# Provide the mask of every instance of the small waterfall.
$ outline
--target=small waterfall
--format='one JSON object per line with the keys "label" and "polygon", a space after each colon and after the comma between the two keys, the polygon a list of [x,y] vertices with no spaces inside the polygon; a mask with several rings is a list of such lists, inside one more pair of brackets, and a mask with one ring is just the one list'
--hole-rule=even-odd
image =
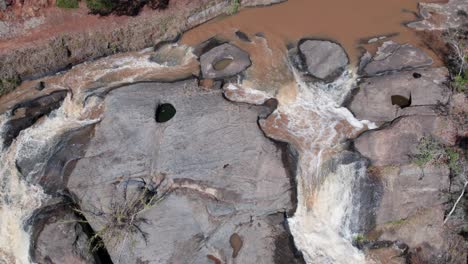
{"label": "small waterfall", "polygon": [[[356,135],[372,125],[365,121],[356,120],[347,109],[339,106],[345,98],[355,83],[355,76],[352,71],[348,70],[339,79],[328,85],[309,83],[305,83],[295,72],[297,96],[294,101],[286,104],[279,103],[277,110],[265,120],[261,121],[261,126],[267,135],[275,139],[291,143],[298,151],[299,155],[297,176],[298,206],[295,214],[288,222],[297,247],[301,250],[307,263],[317,263],[321,264],[334,263],[365,263],[365,257],[359,250],[352,245],[353,235],[359,228],[360,193],[356,189],[365,178],[366,167],[363,161],[359,159],[344,163],[339,160],[344,152],[343,141]],[[327,168],[327,163],[335,158],[334,168]]]}
{"label": "small waterfall", "polygon": [[[45,165],[54,142],[67,131],[88,125],[98,120],[80,120],[82,109],[77,107],[68,95],[60,108],[53,112],[33,126],[22,131],[15,140],[10,147],[3,149],[0,153],[0,247],[0,263],[15,264],[24,264],[31,263],[29,251],[30,243],[30,231],[26,222],[33,214],[34,210],[40,207],[48,198],[40,186],[29,183],[25,179],[27,175],[21,175],[16,166],[17,160],[24,159],[35,160],[33,172],[41,171]],[[1,116],[1,130],[3,130],[9,117],[7,113]]]}

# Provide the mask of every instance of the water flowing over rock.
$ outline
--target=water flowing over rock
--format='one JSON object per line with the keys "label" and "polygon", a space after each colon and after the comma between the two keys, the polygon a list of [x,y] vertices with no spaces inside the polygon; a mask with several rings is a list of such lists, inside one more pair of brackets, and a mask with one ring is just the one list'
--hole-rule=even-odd
{"label": "water flowing over rock", "polygon": [[[25,82],[12,93],[0,97],[0,142],[5,142],[0,154],[0,230],[0,262],[13,263],[257,263],[299,264],[398,263],[464,263],[468,255],[463,237],[465,199],[450,220],[447,213],[454,202],[453,194],[466,186],[452,161],[460,158],[468,135],[461,123],[466,113],[466,96],[456,95],[446,87],[447,68],[429,68],[432,58],[412,45],[386,42],[374,56],[366,52],[357,70],[342,46],[349,47],[348,41],[340,38],[341,44],[325,40],[306,39],[304,33],[289,39],[301,39],[297,44],[285,45],[285,35],[272,36],[275,31],[259,34],[250,27],[227,28],[224,24],[212,21],[226,31],[197,41],[193,48],[170,41],[142,51],[118,54],[81,64],[55,75]],[[242,1],[213,1],[199,9],[181,13],[167,19],[189,18],[187,24],[177,23],[178,28],[190,27],[224,12],[237,11],[237,7],[280,2],[275,0],[246,0]],[[116,47],[103,33],[104,48],[90,52],[87,56],[92,59],[109,51],[116,52],[153,43],[167,25],[161,22],[157,32],[143,30],[146,35],[131,41],[126,32],[114,32]],[[65,36],[55,45],[61,45],[56,54],[69,56],[55,63],[47,61],[37,67],[38,74],[65,62],[77,63],[93,44],[83,46],[71,36]],[[440,158],[448,164],[422,163],[414,161],[422,139],[436,140],[449,157]],[[138,32],[162,21],[153,22],[128,32]],[[47,50],[31,59],[35,61],[51,51]],[[27,75],[31,68],[25,67],[22,73]],[[387,34],[388,38],[398,38],[396,34]]]}

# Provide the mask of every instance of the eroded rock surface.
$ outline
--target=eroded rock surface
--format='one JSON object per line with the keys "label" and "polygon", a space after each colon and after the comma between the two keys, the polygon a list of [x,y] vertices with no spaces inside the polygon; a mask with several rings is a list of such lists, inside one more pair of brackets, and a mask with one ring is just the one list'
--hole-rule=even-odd
{"label": "eroded rock surface", "polygon": [[317,78],[327,81],[332,81],[340,75],[342,74],[349,61],[346,53],[340,45],[330,41],[320,40],[302,40],[299,42],[298,49],[299,53],[307,69],[308,73]]}
{"label": "eroded rock surface", "polygon": [[200,60],[201,70],[203,78],[210,79],[220,79],[233,76],[239,73],[248,68],[251,64],[249,54],[237,47],[231,44],[226,43],[211,49],[205,53],[200,56]]}
{"label": "eroded rock surface", "polygon": [[32,253],[33,262],[37,263],[62,264],[62,263],[89,264],[99,263],[91,250],[89,243],[90,238],[85,232],[80,223],[81,219],[75,216],[70,209],[63,205],[56,205],[44,208],[36,217],[35,229],[33,237],[34,241]]}
{"label": "eroded rock surface", "polygon": [[372,161],[376,165],[383,165],[402,164],[410,162],[412,155],[417,154],[417,146],[420,140],[424,137],[433,137],[445,143],[450,144],[455,143],[457,133],[457,129],[454,123],[450,120],[444,117],[430,116],[410,116],[399,118],[390,125],[381,129],[368,131],[359,136],[354,142],[356,150]]}
{"label": "eroded rock surface", "polygon": [[445,30],[451,28],[457,28],[463,25],[467,21],[468,13],[468,2],[464,0],[450,0],[445,3],[425,3],[423,2],[419,4],[420,15],[423,19],[422,20],[409,23],[408,26],[413,28],[427,30]]}
{"label": "eroded rock surface", "polygon": [[411,69],[431,65],[433,62],[432,58],[420,49],[408,44],[399,44],[392,41],[387,41],[379,48],[377,54],[372,59],[364,68],[364,74],[371,76],[390,71],[395,71],[407,69]]}
{"label": "eroded rock surface", "polygon": [[436,114],[435,108],[429,106],[443,105],[447,105],[451,92],[443,83],[447,80],[448,73],[446,68],[432,68],[409,71],[404,71],[389,75],[367,78],[362,81],[349,106],[349,108],[358,119],[369,120],[375,122],[389,122],[400,116],[409,115]]}
{"label": "eroded rock surface", "polygon": [[[392,246],[381,248],[369,248],[365,250],[368,259],[385,263],[466,263],[466,242],[458,233],[458,220],[445,225],[448,204],[453,204],[452,198],[454,186],[453,182],[459,181],[453,165],[436,163],[431,159],[437,159],[436,151],[445,151],[456,144],[458,135],[465,133],[458,116],[463,108],[458,105],[462,100],[449,102],[452,93],[445,85],[448,74],[447,68],[420,68],[430,65],[431,59],[421,51],[410,46],[387,42],[371,60],[369,54],[364,56],[360,66],[364,65],[364,76],[349,106],[350,110],[360,119],[366,119],[376,122],[381,128],[367,131],[354,140],[355,149],[370,160],[369,174],[380,181],[383,189],[379,201],[379,207],[375,214],[375,228],[366,234],[368,240],[379,243],[396,241],[408,245],[403,251]],[[441,144],[437,150],[432,147],[425,150],[430,160],[416,162],[416,157],[421,154],[421,143],[423,139],[430,139]],[[456,94],[455,98],[462,98]],[[456,101],[458,106],[453,106]]]}
{"label": "eroded rock surface", "polygon": [[[234,261],[241,263],[248,263],[256,259],[263,263],[283,263],[278,256],[290,255],[288,263],[302,260],[295,257],[284,225],[286,212],[294,210],[293,189],[289,168],[282,163],[283,151],[264,136],[257,124],[258,115],[265,116],[270,110],[265,107],[230,103],[223,98],[219,89],[209,90],[198,88],[195,80],[170,83],[155,83],[139,84],[120,88],[109,93],[105,100],[105,112],[102,120],[97,126],[84,156],[78,160],[69,178],[68,187],[79,203],[94,230],[117,229],[123,237],[102,235],[114,263],[183,263],[189,261],[204,263],[217,259],[224,263]],[[177,111],[173,118],[164,123],[155,123],[155,112],[158,104],[171,103]],[[115,219],[117,212],[126,211],[135,216],[133,224],[128,226],[125,221],[118,227],[108,221]],[[236,232],[245,245],[239,249],[235,258],[229,239]],[[142,191],[148,199],[149,207],[133,201],[131,197],[138,197]],[[128,185],[129,180],[135,183]]]}

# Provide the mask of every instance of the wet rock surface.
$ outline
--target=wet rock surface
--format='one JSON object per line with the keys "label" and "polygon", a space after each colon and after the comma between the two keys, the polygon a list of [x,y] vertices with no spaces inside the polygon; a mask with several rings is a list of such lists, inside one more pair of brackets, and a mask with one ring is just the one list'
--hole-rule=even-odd
{"label": "wet rock surface", "polygon": [[[275,254],[293,256],[287,263],[294,261],[301,262],[300,256],[295,258],[285,226],[285,213],[295,208],[292,198],[294,188],[291,184],[291,171],[282,162],[283,151],[263,135],[257,124],[257,118],[268,114],[271,110],[266,107],[230,103],[223,98],[220,90],[209,90],[198,88],[195,80],[170,83],[155,83],[139,84],[120,88],[109,93],[105,98],[106,110],[102,120],[97,126],[84,156],[77,161],[69,177],[67,186],[80,205],[94,230],[117,229],[126,238],[101,234],[114,263],[162,262],[169,263],[192,261],[205,264],[211,259],[217,259],[223,262],[238,261],[243,264],[259,258],[266,263],[284,263]],[[156,123],[155,118],[156,106],[162,103],[171,103],[177,111],[172,119],[164,123]],[[108,222],[123,210],[136,219],[132,224],[124,221],[120,227]],[[243,243],[234,257],[230,239],[235,232]],[[148,197],[147,207],[131,197]]]}
{"label": "wet rock surface", "polygon": [[342,74],[349,61],[346,53],[340,45],[330,41],[320,40],[310,40],[307,39],[299,41],[298,47],[299,55],[303,63],[309,74],[316,78],[327,81],[332,81]]}
{"label": "wet rock surface", "polygon": [[392,41],[385,42],[378,50],[377,53],[364,68],[363,73],[370,76],[392,71],[397,71],[406,69],[410,69],[432,65],[433,62],[432,58],[423,51],[408,44],[399,44]]}
{"label": "wet rock surface", "polygon": [[210,79],[220,79],[233,76],[243,71],[249,67],[251,63],[248,53],[233,45],[225,43],[219,46],[216,46],[200,56],[200,60],[201,70],[203,78]]}
{"label": "wet rock surface", "polygon": [[9,120],[4,131],[2,131],[3,147],[8,147],[21,131],[31,126],[39,119],[43,116],[48,114],[59,107],[66,96],[68,92],[66,91],[57,91],[44,96],[43,96],[27,101],[21,102],[15,105],[12,110],[13,119]]}

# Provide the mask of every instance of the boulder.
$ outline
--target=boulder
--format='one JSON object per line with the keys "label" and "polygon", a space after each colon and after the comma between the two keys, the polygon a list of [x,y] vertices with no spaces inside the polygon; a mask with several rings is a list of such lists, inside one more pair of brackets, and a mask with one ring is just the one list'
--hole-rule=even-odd
{"label": "boulder", "polygon": [[386,122],[391,121],[399,116],[417,114],[435,114],[434,108],[429,106],[444,105],[448,103],[451,93],[449,89],[443,84],[447,79],[448,72],[446,68],[432,68],[413,71],[405,71],[389,75],[366,78],[362,80],[348,107],[358,119],[376,122]]}
{"label": "boulder", "polygon": [[452,145],[456,143],[457,128],[453,122],[445,117],[429,116],[408,116],[399,118],[393,122],[388,126],[381,129],[367,131],[360,135],[354,142],[354,147],[364,156],[370,159],[373,164],[378,166],[385,165],[405,164],[411,161],[411,156],[417,153],[417,146],[422,137],[432,137],[446,144]]}
{"label": "boulder", "polygon": [[342,74],[349,61],[346,53],[340,45],[330,41],[320,40],[310,40],[306,39],[300,41],[298,45],[298,51],[303,63],[309,74],[316,78],[326,81],[332,81]]}
{"label": "boulder", "polygon": [[36,220],[34,225],[32,249],[32,260],[36,263],[63,264],[61,263],[88,264],[99,263],[91,250],[89,243],[89,236],[85,233],[83,228],[80,223],[81,219],[77,218],[67,207],[63,206],[44,207],[41,212],[36,216]]}
{"label": "boulder", "polygon": [[[101,232],[104,242],[114,263],[207,263],[211,261],[215,263],[247,263],[259,258],[265,263],[281,263],[282,256],[290,256],[288,263],[301,263],[302,259],[296,256],[285,226],[285,215],[290,211],[294,211],[294,187],[291,180],[292,171],[282,161],[284,153],[278,146],[264,136],[257,123],[258,116],[265,116],[272,110],[265,106],[256,106],[231,103],[223,98],[222,90],[198,88],[196,79],[171,83],[143,83],[119,88],[110,92],[106,97],[102,121],[97,126],[84,155],[77,161],[69,177],[67,187],[80,205],[95,232]],[[160,104],[171,104],[177,111],[171,119],[159,124],[155,119],[156,110]],[[237,242],[242,241],[242,246],[231,247],[230,238],[237,233]]]}
{"label": "boulder", "polygon": [[243,71],[249,67],[251,63],[248,53],[233,45],[226,43],[219,46],[213,48],[200,56],[200,61],[202,74],[203,78],[212,79],[222,79],[227,77],[231,77]]}
{"label": "boulder", "polygon": [[365,66],[363,71],[364,75],[372,76],[390,71],[396,71],[406,69],[412,69],[431,65],[433,61],[431,57],[427,55],[424,51],[409,44],[405,44],[401,45],[392,41],[387,41],[378,49],[377,53],[367,65]]}

